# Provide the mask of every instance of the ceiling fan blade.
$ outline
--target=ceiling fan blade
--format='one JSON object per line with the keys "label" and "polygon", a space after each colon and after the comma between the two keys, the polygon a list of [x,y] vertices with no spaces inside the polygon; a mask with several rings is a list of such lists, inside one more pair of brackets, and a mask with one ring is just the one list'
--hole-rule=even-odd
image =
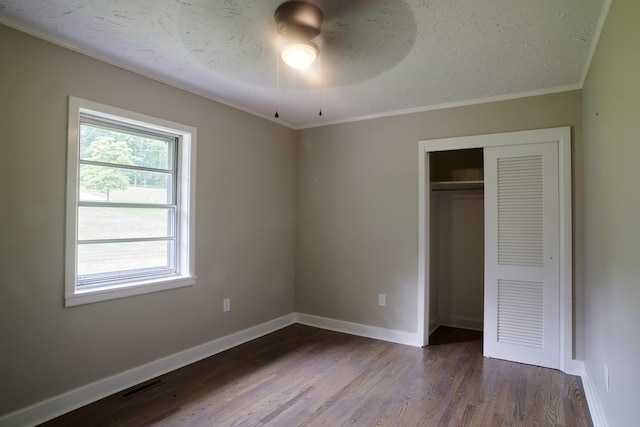
{"label": "ceiling fan blade", "polygon": [[322,9],[325,16],[321,33],[317,40],[321,50],[323,74],[328,86],[341,86],[372,78],[391,68],[404,59],[411,49],[416,39],[417,25],[411,8],[403,0],[359,0],[341,1],[317,0],[316,4]]}

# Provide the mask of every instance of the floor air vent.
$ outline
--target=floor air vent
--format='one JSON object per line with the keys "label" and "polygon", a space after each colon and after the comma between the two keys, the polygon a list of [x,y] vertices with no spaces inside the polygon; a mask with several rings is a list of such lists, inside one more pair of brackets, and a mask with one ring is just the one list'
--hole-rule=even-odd
{"label": "floor air vent", "polygon": [[161,380],[152,380],[145,383],[140,384],[121,393],[121,397],[128,398],[133,396],[144,392],[157,387],[164,384],[165,382]]}

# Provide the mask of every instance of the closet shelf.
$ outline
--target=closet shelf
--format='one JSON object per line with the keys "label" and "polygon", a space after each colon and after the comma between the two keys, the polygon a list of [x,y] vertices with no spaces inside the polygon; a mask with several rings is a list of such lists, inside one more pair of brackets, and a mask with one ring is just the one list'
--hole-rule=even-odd
{"label": "closet shelf", "polygon": [[441,181],[431,182],[431,191],[449,191],[472,190],[484,189],[484,182],[481,180],[475,180],[471,181]]}

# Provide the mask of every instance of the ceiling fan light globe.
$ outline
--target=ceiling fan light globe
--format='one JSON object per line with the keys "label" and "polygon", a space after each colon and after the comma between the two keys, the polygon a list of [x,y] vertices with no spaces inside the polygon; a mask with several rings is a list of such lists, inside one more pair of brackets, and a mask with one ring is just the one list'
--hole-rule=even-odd
{"label": "ceiling fan light globe", "polygon": [[281,51],[281,59],[289,66],[296,69],[304,69],[313,63],[316,59],[318,55],[318,47],[314,44],[310,42],[298,42],[286,44]]}

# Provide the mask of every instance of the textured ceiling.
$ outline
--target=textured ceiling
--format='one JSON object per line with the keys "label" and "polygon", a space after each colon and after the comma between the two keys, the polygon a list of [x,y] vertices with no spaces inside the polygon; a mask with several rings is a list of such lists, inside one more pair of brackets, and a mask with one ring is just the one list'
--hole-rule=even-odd
{"label": "textured ceiling", "polygon": [[325,16],[321,35],[314,40],[321,48],[321,61],[302,73],[277,62],[277,45],[283,41],[276,31],[273,13],[282,0],[0,0],[0,21],[9,25],[176,86],[274,120],[274,112],[278,110],[280,123],[297,128],[466,103],[482,99],[576,88],[581,86],[595,40],[604,0],[309,0],[321,8]]}

